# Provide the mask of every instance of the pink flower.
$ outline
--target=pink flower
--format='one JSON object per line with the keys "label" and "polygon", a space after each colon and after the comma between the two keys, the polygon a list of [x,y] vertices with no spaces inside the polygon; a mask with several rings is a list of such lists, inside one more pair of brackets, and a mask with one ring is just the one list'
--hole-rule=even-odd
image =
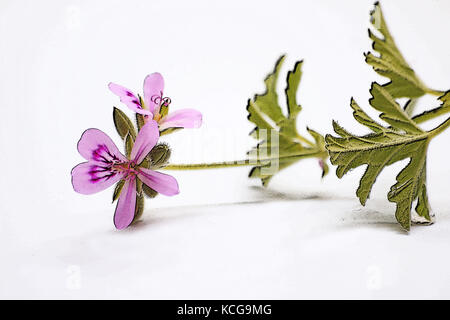
{"label": "pink flower", "polygon": [[121,102],[125,104],[131,109],[137,113],[144,115],[146,120],[152,119],[158,122],[160,131],[170,128],[197,128],[201,126],[202,120],[202,116],[200,112],[194,109],[182,109],[168,114],[168,108],[171,102],[170,98],[163,96],[164,80],[160,73],[152,73],[145,78],[143,87],[144,93],[144,98],[142,102],[133,92],[122,86],[113,83],[109,83],[108,88],[115,94],[120,97]]}
{"label": "pink flower", "polygon": [[111,186],[120,180],[125,181],[115,210],[114,223],[117,229],[124,229],[130,225],[134,218],[136,203],[136,180],[139,179],[145,184],[159,193],[169,196],[179,194],[178,182],[171,176],[139,166],[156,144],[159,138],[158,124],[154,121],[150,121],[141,128],[133,147],[129,159],[122,154],[111,139],[103,132],[97,129],[89,129],[84,132],[78,144],[78,151],[87,161],[76,166],[72,171],[72,184],[75,191],[84,194],[91,194],[99,192]]}

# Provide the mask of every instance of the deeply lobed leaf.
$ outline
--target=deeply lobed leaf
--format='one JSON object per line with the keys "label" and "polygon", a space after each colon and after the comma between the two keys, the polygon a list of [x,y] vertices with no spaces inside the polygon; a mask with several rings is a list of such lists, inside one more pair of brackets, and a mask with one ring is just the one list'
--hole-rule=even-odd
{"label": "deeply lobed leaf", "polygon": [[371,22],[375,29],[382,34],[382,38],[378,37],[369,29],[369,38],[373,41],[372,46],[379,56],[376,56],[372,53],[365,53],[366,61],[377,73],[390,79],[390,82],[384,85],[385,88],[393,98],[398,98],[402,97],[417,98],[422,96],[429,90],[417,76],[412,68],[408,64],[396,45],[388,29],[379,3],[377,2],[371,12]]}
{"label": "deeply lobed leaf", "polygon": [[395,100],[386,88],[374,83],[371,90],[372,97],[369,101],[372,107],[382,112],[379,117],[392,126],[383,126],[367,115],[352,98],[351,105],[354,119],[374,132],[363,136],[357,136],[350,133],[334,122],[333,125],[338,136],[327,135],[325,139],[332,164],[337,165],[336,175],[340,178],[350,170],[363,165],[367,165],[367,169],[363,175],[356,193],[363,206],[369,197],[371,190],[378,176],[385,167],[402,160],[410,158],[410,161],[398,175],[396,184],[392,186],[388,196],[389,201],[396,203],[396,219],[406,230],[410,230],[411,220],[411,209],[414,201],[417,200],[416,212],[430,222],[430,209],[426,189],[426,155],[428,144],[432,137],[433,131],[426,132],[419,128],[415,122],[406,113]]}
{"label": "deeply lobed leaf", "polygon": [[[363,111],[352,98],[351,103],[355,120],[369,129],[372,133],[362,136],[353,135],[333,121],[334,132],[339,136],[326,135],[326,147],[329,152],[332,164],[337,165],[336,174],[340,178],[350,170],[365,164],[366,170],[361,179],[356,193],[362,205],[366,203],[377,177],[385,167],[402,160],[409,159],[408,163],[397,176],[397,181],[391,188],[388,194],[389,201],[396,203],[396,219],[406,230],[410,230],[412,205],[416,201],[415,210],[419,216],[431,223],[432,218],[430,206],[428,200],[426,184],[426,156],[429,143],[432,138],[450,126],[450,118],[445,121],[438,127],[428,132],[421,129],[418,124],[450,111],[450,92],[445,93],[427,88],[416,75],[413,69],[409,66],[397,47],[388,29],[378,1],[371,13],[371,21],[375,29],[382,34],[380,39],[369,29],[369,36],[373,42],[373,49],[377,52],[378,57],[371,53],[366,54],[366,61],[379,74],[389,78],[390,82],[383,85],[373,83],[370,90],[372,97],[369,101],[370,105],[380,113],[379,118],[388,125],[381,124],[370,117]],[[412,115],[417,98],[427,93],[441,96],[442,106],[412,117]],[[395,98],[407,97],[409,100],[402,109]]]}
{"label": "deeply lobed leaf", "polygon": [[[287,105],[287,115],[284,114],[279,104],[277,90],[277,83],[279,72],[285,57],[282,55],[276,63],[273,72],[265,78],[266,92],[262,94],[256,94],[253,99],[249,99],[247,106],[248,115],[248,119],[256,125],[251,134],[254,138],[259,140],[258,145],[249,153],[251,157],[255,158],[256,165],[250,170],[249,177],[256,178],[260,178],[264,187],[268,184],[273,175],[285,168],[304,158],[315,157],[322,159],[323,176],[329,170],[325,161],[327,157],[325,150],[325,145],[324,138],[315,131],[308,129],[315,142],[310,142],[299,134],[296,127],[297,117],[302,107],[298,105],[296,97],[301,78],[302,73],[301,69],[302,61],[296,63],[293,70],[288,72],[285,93]],[[277,151],[277,154],[272,154],[273,150]]]}

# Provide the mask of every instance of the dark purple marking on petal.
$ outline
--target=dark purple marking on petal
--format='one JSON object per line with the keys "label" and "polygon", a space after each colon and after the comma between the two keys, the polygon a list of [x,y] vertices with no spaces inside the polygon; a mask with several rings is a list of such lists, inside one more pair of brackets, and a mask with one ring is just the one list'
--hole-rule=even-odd
{"label": "dark purple marking on petal", "polygon": [[138,108],[142,109],[142,107],[138,100],[132,100],[132,104],[133,102]]}
{"label": "dark purple marking on petal", "polygon": [[92,165],[88,173],[90,176],[90,182],[95,183],[96,183],[102,180],[106,180],[106,181],[115,176],[118,173],[112,167],[108,166],[106,166]]}
{"label": "dark purple marking on petal", "polygon": [[120,162],[120,161],[116,155],[112,154],[109,150],[106,145],[102,144],[104,145],[99,145],[98,144],[97,149],[93,150],[92,155],[92,159],[96,161],[103,162],[107,164],[111,164],[115,163]]}
{"label": "dark purple marking on petal", "polygon": [[127,96],[132,97],[135,95],[131,92],[129,91],[127,91],[125,92]]}

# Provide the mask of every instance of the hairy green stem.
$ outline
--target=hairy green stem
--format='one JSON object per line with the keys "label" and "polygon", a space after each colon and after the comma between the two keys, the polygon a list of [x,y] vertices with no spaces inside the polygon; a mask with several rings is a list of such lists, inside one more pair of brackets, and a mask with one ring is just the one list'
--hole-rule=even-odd
{"label": "hairy green stem", "polygon": [[286,159],[296,159],[315,158],[315,157],[324,159],[328,157],[328,153],[325,151],[316,151],[311,153],[299,154],[295,154],[284,156],[277,158],[253,159],[246,159],[237,161],[217,162],[210,163],[188,164],[170,164],[160,169],[167,170],[200,170],[204,169],[225,168],[233,167],[252,166],[264,165],[271,161],[281,160]]}
{"label": "hairy green stem", "polygon": [[170,164],[162,168],[164,170],[197,170],[206,169],[223,168],[234,167],[247,166],[251,165],[249,160],[240,160],[242,161],[226,162],[216,162],[210,163],[188,164]]}

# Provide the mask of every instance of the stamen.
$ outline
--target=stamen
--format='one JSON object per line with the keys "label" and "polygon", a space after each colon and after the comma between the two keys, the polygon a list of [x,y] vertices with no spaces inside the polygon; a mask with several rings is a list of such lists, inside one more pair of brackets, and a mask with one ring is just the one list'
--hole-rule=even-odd
{"label": "stamen", "polygon": [[150,100],[154,103],[158,105],[159,105],[162,99],[162,97],[163,96],[153,95]]}
{"label": "stamen", "polygon": [[162,95],[153,95],[150,100],[154,103],[160,106],[165,105],[167,106],[171,103],[171,99],[168,97],[162,97]]}
{"label": "stamen", "polygon": [[171,99],[168,97],[164,97],[162,100],[162,105],[169,106],[171,102]]}

